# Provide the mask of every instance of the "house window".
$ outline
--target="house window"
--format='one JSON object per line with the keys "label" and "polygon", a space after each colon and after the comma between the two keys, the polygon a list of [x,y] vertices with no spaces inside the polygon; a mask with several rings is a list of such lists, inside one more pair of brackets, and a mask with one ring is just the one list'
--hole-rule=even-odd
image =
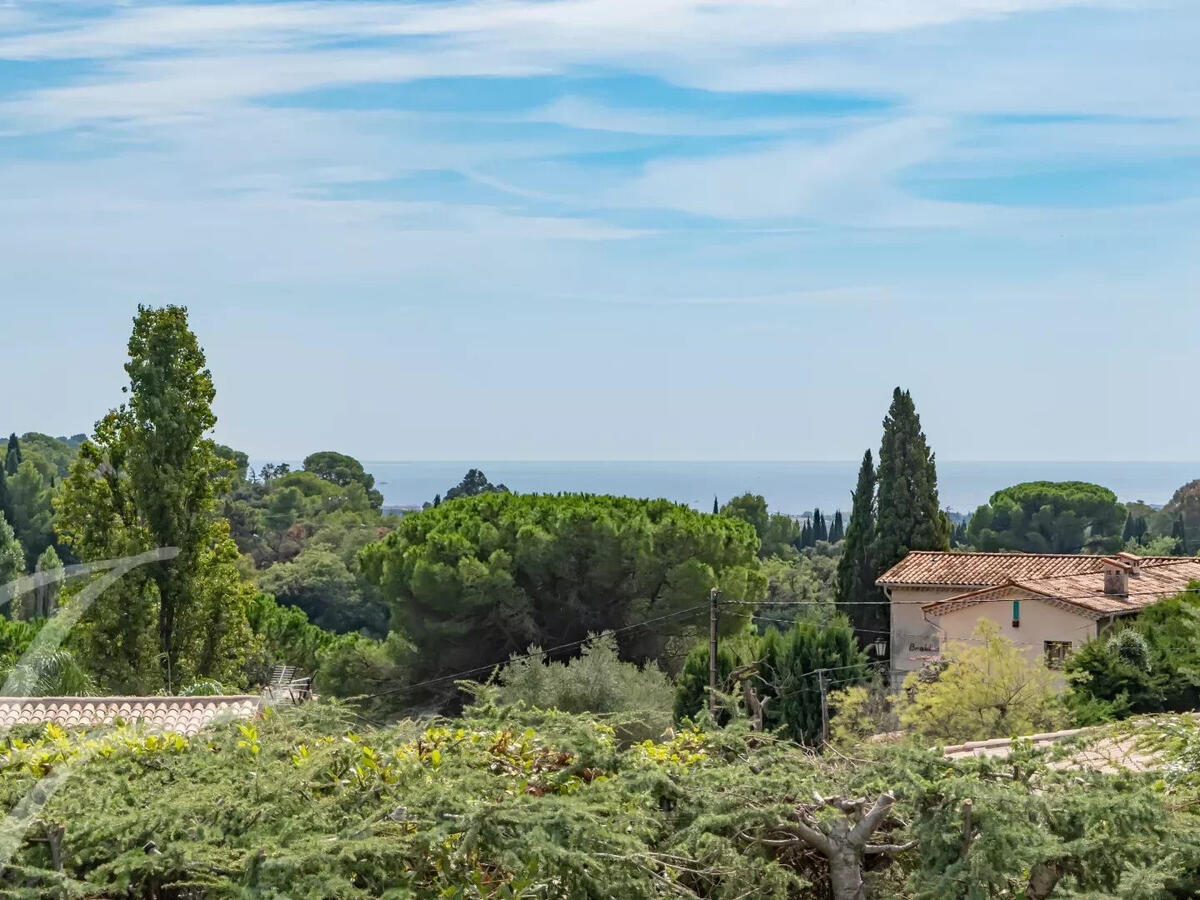
{"label": "house window", "polygon": [[1051,669],[1062,669],[1070,652],[1072,645],[1070,641],[1057,641],[1049,640],[1044,642],[1044,647],[1045,659],[1047,667]]}
{"label": "house window", "polygon": [[1020,601],[1015,599],[1012,603],[1012,628],[1019,628],[1020,624]]}

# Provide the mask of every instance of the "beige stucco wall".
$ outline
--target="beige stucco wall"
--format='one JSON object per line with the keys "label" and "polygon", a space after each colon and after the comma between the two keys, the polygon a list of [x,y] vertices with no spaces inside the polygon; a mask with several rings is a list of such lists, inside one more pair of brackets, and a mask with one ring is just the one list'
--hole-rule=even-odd
{"label": "beige stucco wall", "polygon": [[959,595],[971,589],[965,586],[934,589],[922,589],[897,587],[891,589],[891,627],[890,654],[893,686],[898,686],[909,671],[920,669],[926,661],[940,654],[940,636],[934,625],[925,619],[922,607],[927,604]]}
{"label": "beige stucco wall", "polygon": [[1031,659],[1044,659],[1044,641],[1067,641],[1077,648],[1097,633],[1097,622],[1062,607],[1035,599],[1021,599],[1020,624],[1016,629],[1012,624],[1012,598],[1000,600],[993,600],[960,609],[941,616],[935,620],[941,628],[942,643],[972,639],[974,630],[981,619],[987,619],[997,626],[1000,634],[1025,650]]}

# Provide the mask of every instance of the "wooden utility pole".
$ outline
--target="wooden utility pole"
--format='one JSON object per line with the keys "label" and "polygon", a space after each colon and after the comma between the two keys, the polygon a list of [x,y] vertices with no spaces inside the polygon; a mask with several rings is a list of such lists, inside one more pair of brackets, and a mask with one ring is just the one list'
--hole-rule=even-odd
{"label": "wooden utility pole", "polygon": [[715,722],[717,714],[717,674],[718,666],[717,662],[718,648],[718,603],[720,596],[719,590],[715,587],[710,590],[710,630],[709,653],[709,713]]}
{"label": "wooden utility pole", "polygon": [[829,715],[826,676],[826,669],[819,669],[817,672],[819,680],[821,718],[821,742],[822,746],[828,743],[829,739]]}

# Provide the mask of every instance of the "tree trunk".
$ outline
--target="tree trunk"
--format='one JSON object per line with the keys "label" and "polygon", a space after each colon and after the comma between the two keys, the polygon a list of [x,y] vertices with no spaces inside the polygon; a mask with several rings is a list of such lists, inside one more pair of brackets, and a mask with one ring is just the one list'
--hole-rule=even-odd
{"label": "tree trunk", "polygon": [[864,856],[869,853],[893,856],[911,849],[914,844],[868,844],[869,839],[883,823],[895,801],[892,795],[886,792],[880,795],[868,811],[865,799],[847,801],[842,798],[817,798],[820,804],[840,811],[844,815],[828,824],[828,831],[823,830],[810,812],[800,808],[794,816],[791,830],[800,840],[823,855],[828,860],[832,900],[867,900],[866,887],[862,877]]}
{"label": "tree trunk", "polygon": [[848,844],[842,844],[833,846],[833,853],[828,857],[831,887],[834,900],[866,900],[867,895],[862,875],[862,856],[858,849]]}
{"label": "tree trunk", "polygon": [[1040,863],[1032,868],[1026,894],[1029,900],[1045,900],[1053,891],[1062,877],[1063,873],[1058,863],[1054,862]]}

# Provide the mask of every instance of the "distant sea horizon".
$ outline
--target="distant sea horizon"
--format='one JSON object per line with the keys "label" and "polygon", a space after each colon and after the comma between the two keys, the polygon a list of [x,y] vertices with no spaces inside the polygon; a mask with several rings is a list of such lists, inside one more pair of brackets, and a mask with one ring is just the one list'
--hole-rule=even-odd
{"label": "distant sea horizon", "polygon": [[[796,515],[818,508],[828,513],[838,509],[848,511],[860,461],[485,461],[362,461],[367,471],[374,475],[387,507],[418,507],[458,483],[469,468],[480,468],[492,482],[522,493],[584,492],[671,499],[704,510],[711,509],[714,496],[721,502],[747,492],[763,495],[772,511]],[[1014,484],[1034,480],[1095,482],[1114,491],[1122,502],[1139,500],[1157,506],[1164,505],[1179,486],[1200,477],[1200,462],[994,461],[937,460],[940,506],[958,513],[971,513],[996,491]],[[254,459],[251,464],[258,469],[264,461]],[[287,461],[296,468],[300,461]]]}

